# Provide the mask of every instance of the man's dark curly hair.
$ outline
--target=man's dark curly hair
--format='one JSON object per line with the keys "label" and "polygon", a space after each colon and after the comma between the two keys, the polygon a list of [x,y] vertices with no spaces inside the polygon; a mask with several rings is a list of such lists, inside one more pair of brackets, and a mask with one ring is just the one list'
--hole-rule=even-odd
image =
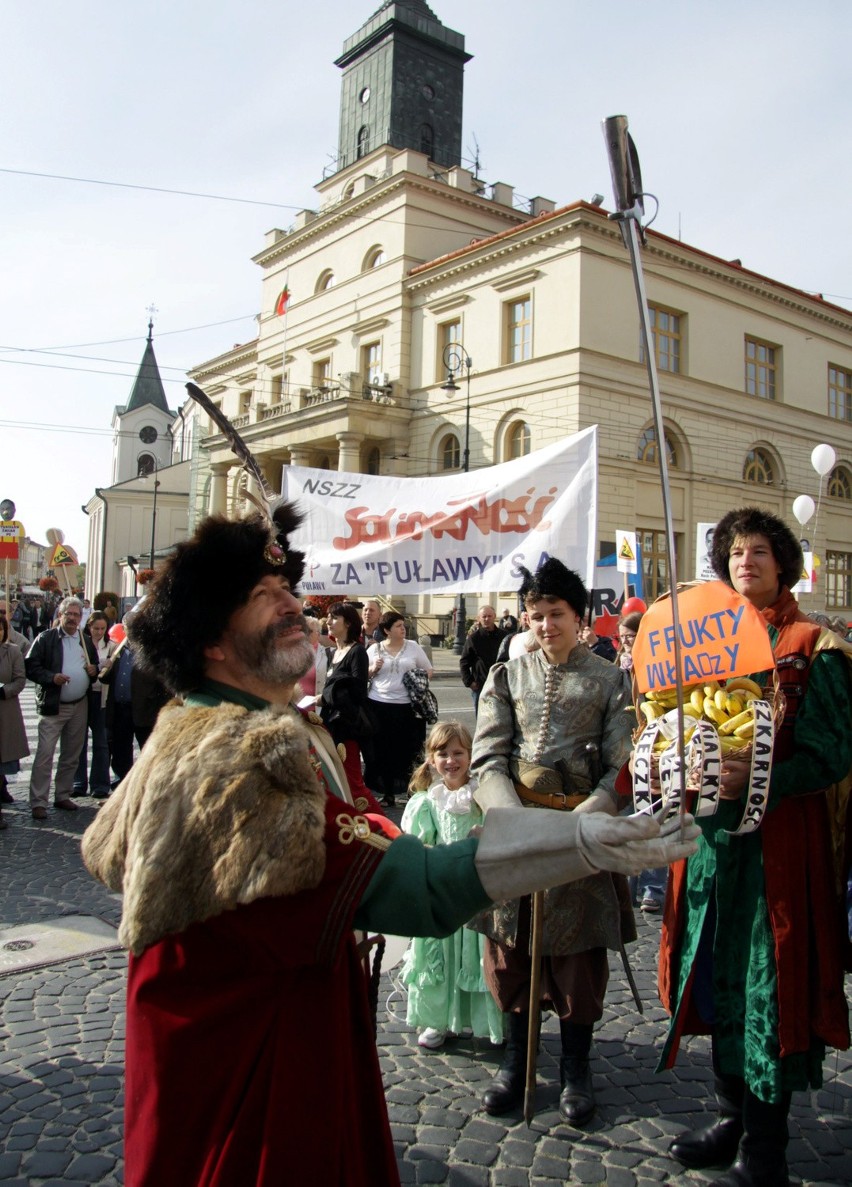
{"label": "man's dark curly hair", "polygon": [[729,586],[733,586],[729,573],[729,557],[736,540],[761,535],[769,540],[774,558],[781,568],[779,580],[782,585],[790,588],[799,581],[803,568],[803,553],[798,539],[786,523],[776,515],[757,507],[744,507],[727,513],[716,526],[710,550],[710,560],[716,575]]}
{"label": "man's dark curly hair", "polygon": [[[160,679],[173,693],[186,693],[198,687],[204,676],[205,662],[204,649],[221,639],[231,615],[245,603],[253,587],[266,575],[284,577],[294,589],[304,575],[304,554],[289,547],[288,538],[302,520],[294,505],[282,501],[273,510],[274,529],[262,515],[256,513],[237,521],[216,514],[202,521],[192,538],[180,543],[156,575],[138,608],[128,617],[127,632],[137,662]],[[272,563],[277,551],[283,556],[284,564]]]}
{"label": "man's dark curly hair", "polygon": [[585,614],[588,603],[588,592],[580,576],[557,559],[551,557],[540,565],[534,575],[522,566],[523,582],[518,592],[524,605],[529,605],[543,599],[560,599],[566,601],[582,619]]}

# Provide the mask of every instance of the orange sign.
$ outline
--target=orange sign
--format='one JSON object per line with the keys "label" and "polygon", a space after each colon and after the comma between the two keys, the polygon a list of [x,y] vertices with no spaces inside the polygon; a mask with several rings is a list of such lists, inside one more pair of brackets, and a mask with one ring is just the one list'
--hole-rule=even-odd
{"label": "orange sign", "polygon": [[[680,633],[682,684],[689,685],[705,680],[721,680],[774,668],[774,658],[765,621],[758,610],[723,582],[705,582],[678,594],[678,612]],[[634,672],[641,692],[674,688],[677,681],[674,657],[674,632],[671,600],[667,598],[652,605],[642,617],[633,649]]]}

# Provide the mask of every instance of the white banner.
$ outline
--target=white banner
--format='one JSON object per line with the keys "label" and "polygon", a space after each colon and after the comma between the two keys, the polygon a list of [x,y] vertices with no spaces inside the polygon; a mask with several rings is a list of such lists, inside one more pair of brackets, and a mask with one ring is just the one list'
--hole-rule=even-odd
{"label": "white banner", "polygon": [[593,577],[597,511],[597,468],[596,425],[558,443],[512,461],[472,472],[434,477],[400,478],[285,466],[282,493],[302,510],[306,520],[293,537],[293,545],[306,553],[305,576],[299,587],[303,594],[392,595],[514,590],[520,583],[519,565],[533,570],[552,554],[580,573],[587,585]]}

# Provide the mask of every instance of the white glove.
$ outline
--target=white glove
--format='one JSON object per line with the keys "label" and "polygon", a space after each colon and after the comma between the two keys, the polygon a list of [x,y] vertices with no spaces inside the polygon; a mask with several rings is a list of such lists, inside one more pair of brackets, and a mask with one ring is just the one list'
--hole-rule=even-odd
{"label": "white glove", "polygon": [[506,775],[496,772],[492,772],[482,777],[479,786],[473,796],[484,813],[494,808],[521,808],[522,804],[515,790],[513,781]]}
{"label": "white glove", "polygon": [[591,865],[598,869],[629,875],[637,875],[646,869],[657,868],[688,857],[695,853],[700,829],[690,814],[684,817],[684,840],[680,841],[680,817],[675,814],[666,819],[662,825],[650,814],[637,814],[625,817],[609,817],[601,812],[577,817],[577,848]]}

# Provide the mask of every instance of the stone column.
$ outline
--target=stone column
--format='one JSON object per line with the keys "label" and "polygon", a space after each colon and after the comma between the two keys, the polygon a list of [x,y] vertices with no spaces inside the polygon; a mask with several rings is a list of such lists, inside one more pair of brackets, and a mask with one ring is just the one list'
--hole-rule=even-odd
{"label": "stone column", "polygon": [[292,445],[287,447],[290,453],[289,464],[297,466],[307,467],[311,467],[311,452],[308,448]]}
{"label": "stone column", "polygon": [[364,439],[364,435],[348,432],[336,433],[336,438],[339,444],[339,453],[338,470],[347,472],[360,473],[360,446]]}
{"label": "stone column", "polygon": [[213,463],[211,467],[211,477],[209,501],[209,514],[227,513],[227,501],[228,477],[231,467],[230,463]]}

